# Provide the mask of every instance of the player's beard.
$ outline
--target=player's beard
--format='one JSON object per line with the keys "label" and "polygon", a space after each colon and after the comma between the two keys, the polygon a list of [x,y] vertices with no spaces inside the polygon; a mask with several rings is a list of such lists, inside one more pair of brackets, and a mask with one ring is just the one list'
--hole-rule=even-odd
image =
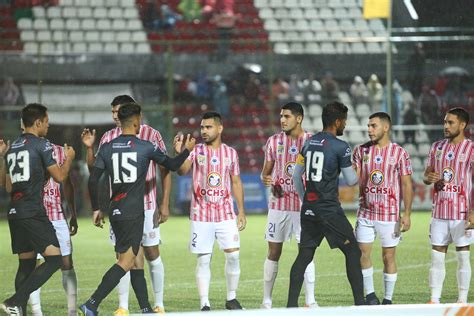
{"label": "player's beard", "polygon": [[338,136],[342,136],[344,131],[345,127],[340,127],[340,128],[336,130],[336,135]]}
{"label": "player's beard", "polygon": [[217,135],[213,137],[208,136],[207,140],[204,140],[205,144],[208,145],[212,145],[215,140],[217,139]]}
{"label": "player's beard", "polygon": [[450,140],[454,139],[455,138],[460,135],[461,131],[458,129],[457,131],[453,132],[446,131],[446,130],[444,131],[445,137],[446,138]]}

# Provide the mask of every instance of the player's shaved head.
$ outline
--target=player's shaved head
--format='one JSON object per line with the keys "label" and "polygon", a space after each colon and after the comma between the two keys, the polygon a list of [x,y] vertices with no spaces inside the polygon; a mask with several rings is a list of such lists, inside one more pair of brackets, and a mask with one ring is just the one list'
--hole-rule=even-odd
{"label": "player's shaved head", "polygon": [[47,115],[47,107],[41,104],[37,103],[31,103],[27,105],[22,109],[22,119],[23,125],[25,128],[32,127],[35,121],[39,119],[39,120],[43,120]]}
{"label": "player's shaved head", "polygon": [[131,96],[127,95],[119,95],[114,98],[111,103],[111,106],[122,105],[128,103],[136,103],[136,102]]}
{"label": "player's shaved head", "polygon": [[388,124],[390,128],[392,125],[391,119],[390,115],[385,112],[375,112],[369,116],[369,120],[374,118],[378,118],[383,122]]}
{"label": "player's shaved head", "polygon": [[121,123],[122,127],[125,127],[129,125],[132,121],[133,117],[140,116],[141,114],[141,106],[138,104],[134,102],[129,102],[131,103],[126,103],[121,105],[118,111],[118,117]]}
{"label": "player's shaved head", "polygon": [[222,125],[222,119],[221,115],[217,112],[213,111],[208,111],[210,112],[205,112],[202,116],[202,120],[209,119],[213,119],[218,125]]}
{"label": "player's shaved head", "polygon": [[304,110],[301,104],[296,102],[288,102],[281,107],[281,110],[288,110],[295,116],[303,116],[304,118]]}

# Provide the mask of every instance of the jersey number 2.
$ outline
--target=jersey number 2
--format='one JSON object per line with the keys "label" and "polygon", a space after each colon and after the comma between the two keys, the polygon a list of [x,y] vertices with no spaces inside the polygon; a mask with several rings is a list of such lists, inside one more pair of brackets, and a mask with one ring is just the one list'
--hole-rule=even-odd
{"label": "jersey number 2", "polygon": [[306,159],[306,181],[320,182],[322,179],[323,168],[324,158],[324,153],[318,151],[312,152],[307,150],[305,159]]}
{"label": "jersey number 2", "polygon": [[[30,180],[30,174],[29,153],[26,149],[17,153],[11,153],[7,156],[7,160],[9,165],[9,171],[11,178],[11,182],[14,183],[26,181]],[[18,166],[17,170],[20,172],[14,173],[14,172],[16,166]]]}
{"label": "jersey number 2", "polygon": [[113,183],[134,183],[137,179],[137,167],[131,164],[130,161],[137,162],[137,152],[124,152],[122,153],[112,153],[113,173]]}

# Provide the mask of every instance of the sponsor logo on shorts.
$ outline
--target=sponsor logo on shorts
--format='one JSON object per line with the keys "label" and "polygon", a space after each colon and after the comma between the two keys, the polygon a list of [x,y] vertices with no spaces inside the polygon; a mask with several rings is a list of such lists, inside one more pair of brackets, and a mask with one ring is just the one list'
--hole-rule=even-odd
{"label": "sponsor logo on shorts", "polygon": [[233,239],[234,239],[235,242],[239,241],[239,235],[237,234],[235,234]]}
{"label": "sponsor logo on shorts", "polygon": [[114,209],[112,213],[112,216],[118,215],[122,215],[121,211],[118,209]]}
{"label": "sponsor logo on shorts", "polygon": [[304,214],[308,216],[315,216],[314,212],[311,210],[306,210]]}
{"label": "sponsor logo on shorts", "polygon": [[370,177],[371,182],[375,185],[379,185],[383,183],[384,179],[384,175],[383,174],[380,170],[376,169],[371,172]]}
{"label": "sponsor logo on shorts", "polygon": [[17,213],[15,208],[11,208],[8,214],[11,215],[16,214]]}
{"label": "sponsor logo on shorts", "polygon": [[149,232],[148,236],[150,236],[148,237],[152,239],[156,238],[156,234],[153,230],[152,232]]}

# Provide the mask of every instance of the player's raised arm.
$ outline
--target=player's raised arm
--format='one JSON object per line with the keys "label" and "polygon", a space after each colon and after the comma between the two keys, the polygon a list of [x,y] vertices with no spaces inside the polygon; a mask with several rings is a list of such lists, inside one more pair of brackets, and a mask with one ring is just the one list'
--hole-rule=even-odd
{"label": "player's raised arm", "polygon": [[86,147],[86,160],[89,170],[91,170],[94,165],[95,161],[94,149],[93,148],[96,138],[96,131],[94,128],[91,132],[88,128],[85,128],[81,134],[81,138],[82,142]]}
{"label": "player's raised arm", "polygon": [[56,164],[50,165],[47,169],[49,173],[53,178],[56,182],[62,182],[67,178],[73,161],[75,157],[75,153],[74,149],[66,144],[65,143],[64,148],[64,149],[66,157],[64,164],[60,167]]}
{"label": "player's raised arm", "polygon": [[163,166],[169,170],[173,171],[177,171],[183,164],[186,160],[190,153],[193,149],[195,145],[196,140],[188,134],[186,140],[184,144],[184,148],[176,157],[172,158],[166,155],[157,148],[156,148],[153,156],[152,157],[153,160]]}

